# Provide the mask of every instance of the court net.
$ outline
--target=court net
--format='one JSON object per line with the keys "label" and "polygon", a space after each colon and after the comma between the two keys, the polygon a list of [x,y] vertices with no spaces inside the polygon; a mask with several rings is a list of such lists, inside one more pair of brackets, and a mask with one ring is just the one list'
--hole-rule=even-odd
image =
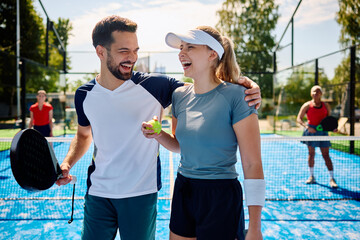
{"label": "court net", "polygon": [[[262,135],[261,141],[262,159],[266,183],[266,201],[331,200],[360,200],[360,137],[285,137],[274,135]],[[11,144],[11,138],[2,138],[0,142],[0,186],[0,204],[2,208],[0,215],[0,219],[66,219],[70,216],[71,206],[72,186],[68,185],[60,187],[56,186],[44,191],[32,193],[22,189],[16,182],[11,172],[9,148]],[[162,170],[162,188],[159,194],[159,202],[167,202],[164,207],[168,209],[172,194],[174,180],[181,155],[170,152],[160,146],[160,154]],[[319,148],[316,148],[314,173],[316,184],[305,184],[309,176],[308,157],[308,150],[306,145],[300,142],[305,141],[330,141],[332,145],[329,152],[334,168],[334,177],[339,187],[331,188],[329,183],[330,177]],[[87,168],[92,159],[93,145],[71,171],[71,174],[76,175],[78,179],[76,186],[74,219],[81,219],[83,215],[83,204],[86,191]],[[70,146],[71,136],[62,138],[48,138],[53,143],[54,151],[59,162],[62,162]],[[243,175],[240,160],[236,166],[239,173],[239,180],[243,182]],[[354,149],[354,153],[350,153],[350,149]],[[239,161],[241,155],[238,153]]]}

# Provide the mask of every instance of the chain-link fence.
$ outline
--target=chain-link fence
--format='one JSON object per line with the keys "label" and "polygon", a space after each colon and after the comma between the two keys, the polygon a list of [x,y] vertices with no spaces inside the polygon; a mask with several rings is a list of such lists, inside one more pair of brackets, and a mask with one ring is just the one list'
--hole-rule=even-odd
{"label": "chain-link fence", "polygon": [[0,51],[0,112],[1,128],[13,128],[20,127],[19,123],[23,121],[23,116],[27,122],[28,121],[29,115],[29,109],[32,104],[36,103],[36,94],[38,90],[42,89],[48,92],[48,101],[54,106],[54,121],[59,122],[63,121],[64,117],[65,102],[62,90],[65,86],[63,76],[59,70],[49,67],[47,67],[37,62],[28,59],[22,58],[19,63],[19,71],[20,75],[19,79],[17,78],[16,63],[16,57],[7,53]]}
{"label": "chain-link fence", "polygon": [[[271,119],[272,126],[274,131],[288,129],[286,130],[296,129],[296,117],[302,105],[311,99],[310,90],[313,85],[320,85],[323,89],[322,101],[329,103],[332,109],[332,115],[338,118],[346,118],[350,124],[350,118],[354,117],[354,122],[359,121],[360,117],[360,84],[359,80],[360,72],[360,63],[359,58],[351,57],[351,48],[347,48],[342,50],[328,54],[310,61],[291,67],[276,72],[274,76],[274,115]],[[359,47],[353,46],[353,52],[359,52]]]}

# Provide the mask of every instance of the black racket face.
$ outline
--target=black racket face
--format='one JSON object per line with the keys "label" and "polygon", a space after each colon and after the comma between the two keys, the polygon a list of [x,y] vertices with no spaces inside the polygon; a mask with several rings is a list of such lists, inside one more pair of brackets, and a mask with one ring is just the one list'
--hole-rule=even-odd
{"label": "black racket face", "polygon": [[336,129],[337,129],[338,125],[338,121],[335,117],[329,116],[325,118],[321,121],[322,128],[323,126],[323,131],[332,131]]}
{"label": "black racket face", "polygon": [[60,168],[51,148],[46,139],[37,131],[33,129],[25,129],[16,134],[12,142],[10,153],[11,166],[13,174],[16,180],[21,187],[29,191],[39,191],[48,189],[54,184],[58,177]]}

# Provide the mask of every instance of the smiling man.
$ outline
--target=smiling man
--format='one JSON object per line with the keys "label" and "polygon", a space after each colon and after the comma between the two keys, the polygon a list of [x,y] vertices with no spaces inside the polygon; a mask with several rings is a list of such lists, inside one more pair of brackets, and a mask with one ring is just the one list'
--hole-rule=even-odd
{"label": "smiling man", "polygon": [[[114,239],[118,229],[122,240],[140,240],[155,239],[157,207],[157,193],[161,187],[159,149],[157,141],[145,138],[141,131],[141,125],[143,121],[150,119],[155,115],[160,116],[162,108],[166,108],[170,104],[173,91],[184,83],[163,75],[143,73],[132,71],[137,60],[139,47],[136,33],[137,25],[131,20],[117,16],[109,16],[97,23],[93,31],[93,44],[101,63],[100,74],[94,79],[80,87],[76,92],[75,102],[78,119],[78,130],[72,142],[68,153],[61,165],[63,177],[57,181],[57,185],[64,185],[70,182],[72,178],[69,171],[88,149],[93,140],[95,148],[92,161],[88,169],[87,190],[85,198],[84,219],[82,235],[82,239]],[[252,86],[250,98],[257,98],[252,104],[259,103],[260,90],[251,80],[245,79],[246,86]]]}

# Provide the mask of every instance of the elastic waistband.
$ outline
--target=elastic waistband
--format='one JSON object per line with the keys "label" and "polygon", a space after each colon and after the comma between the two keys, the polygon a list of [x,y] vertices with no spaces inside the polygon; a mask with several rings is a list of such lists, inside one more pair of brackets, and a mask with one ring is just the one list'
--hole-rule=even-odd
{"label": "elastic waistband", "polygon": [[33,125],[36,127],[43,127],[51,125],[48,123],[44,125]]}
{"label": "elastic waistband", "polygon": [[222,186],[231,185],[238,182],[238,181],[236,178],[232,179],[199,179],[189,178],[185,177],[179,173],[177,173],[177,179],[183,183],[191,183],[192,186],[197,187],[204,187],[208,186],[211,187]]}

